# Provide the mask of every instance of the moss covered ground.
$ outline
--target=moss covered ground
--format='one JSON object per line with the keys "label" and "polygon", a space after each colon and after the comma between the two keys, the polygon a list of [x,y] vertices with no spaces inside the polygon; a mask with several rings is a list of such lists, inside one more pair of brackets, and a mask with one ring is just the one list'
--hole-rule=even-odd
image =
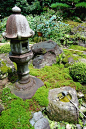
{"label": "moss covered ground", "polygon": [[[44,68],[40,69],[35,69],[31,63],[29,66],[30,71],[30,75],[31,75],[35,76],[40,79],[44,82],[44,86],[40,87],[36,92],[32,99],[26,100],[23,101],[23,100],[11,93],[10,89],[6,86],[5,89],[4,87],[0,96],[0,98],[2,101],[1,103],[4,105],[5,109],[1,114],[0,117],[0,128],[3,129],[33,129],[33,128],[29,122],[29,119],[32,117],[31,112],[35,112],[41,110],[43,106],[44,107],[47,107],[48,103],[48,95],[49,89],[57,88],[67,86],[69,86],[75,89],[77,90],[75,91],[80,91],[86,95],[86,86],[79,83],[80,82],[75,82],[72,78],[69,73],[69,68],[64,65],[63,61],[64,59],[67,65],[68,61],[68,58],[72,56],[75,61],[82,57],[86,58],[86,55],[83,54],[83,52],[79,52],[86,49],[82,48],[81,50],[81,47],[75,46],[75,48],[79,48],[77,49],[81,51],[74,51],[74,45],[69,48],[73,49],[73,51],[67,49],[63,49],[64,53],[63,53],[61,58],[58,60],[61,60],[60,64],[57,59],[57,63],[52,65],[53,66],[45,66]],[[11,80],[11,78],[15,80],[16,76],[15,75],[11,75],[10,78]],[[8,70],[7,67],[4,62],[1,62],[5,65],[7,70]],[[11,85],[13,85],[14,81],[12,81],[12,82]],[[3,70],[2,66],[0,69],[3,71]],[[77,56],[72,55],[74,54],[77,54]],[[14,66],[16,67],[16,63]],[[60,57],[56,57],[58,58]]]}

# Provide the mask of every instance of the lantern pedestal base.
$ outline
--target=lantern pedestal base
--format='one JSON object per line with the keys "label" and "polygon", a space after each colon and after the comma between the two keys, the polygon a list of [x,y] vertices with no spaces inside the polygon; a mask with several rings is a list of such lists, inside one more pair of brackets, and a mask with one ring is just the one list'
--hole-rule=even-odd
{"label": "lantern pedestal base", "polygon": [[21,84],[18,82],[15,83],[15,86],[11,87],[13,86],[9,87],[10,88],[12,93],[13,93],[17,96],[18,96],[24,100],[27,99],[31,99],[32,97],[32,95],[33,97],[38,88],[44,85],[44,83],[39,79],[35,77],[31,76],[30,77],[29,76],[30,80],[29,82],[25,84]]}

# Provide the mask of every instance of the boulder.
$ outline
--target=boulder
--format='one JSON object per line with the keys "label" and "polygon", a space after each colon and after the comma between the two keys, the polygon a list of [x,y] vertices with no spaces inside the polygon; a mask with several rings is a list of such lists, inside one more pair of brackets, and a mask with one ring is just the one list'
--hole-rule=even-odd
{"label": "boulder", "polygon": [[34,67],[39,69],[44,67],[45,66],[50,66],[55,63],[56,63],[56,56],[55,55],[50,53],[51,52],[48,52],[43,55],[37,55],[33,60],[33,66],[36,66]]}
{"label": "boulder", "polygon": [[31,48],[31,49],[33,52],[33,53],[37,55],[38,54],[44,54],[48,52],[49,52],[53,53],[57,56],[62,53],[62,49],[57,45],[58,44],[51,40],[48,41],[46,41],[34,44]]}
{"label": "boulder", "polygon": [[34,44],[31,48],[32,52],[33,50],[34,55],[33,60],[33,64],[35,68],[43,68],[45,65],[50,66],[55,63],[56,63],[56,56],[57,56],[63,52],[61,48],[56,44],[58,43],[56,43],[51,40],[47,41]]}
{"label": "boulder", "polygon": [[70,94],[72,99],[71,100],[78,108],[78,101],[77,94],[75,90],[75,89],[72,88],[68,86],[65,87],[57,88],[49,90],[49,94],[48,96],[49,102],[48,106],[46,110],[47,110],[47,114],[50,119],[56,121],[64,121],[72,123],[76,123],[78,120],[79,113],[75,106],[69,101],[70,102],[64,102],[60,101],[57,97],[58,94],[63,92],[64,91],[70,92],[68,93]]}

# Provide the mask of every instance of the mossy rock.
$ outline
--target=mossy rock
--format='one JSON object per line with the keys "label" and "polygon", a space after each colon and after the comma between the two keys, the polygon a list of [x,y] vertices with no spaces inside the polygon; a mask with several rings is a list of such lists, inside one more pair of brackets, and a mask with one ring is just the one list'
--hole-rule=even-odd
{"label": "mossy rock", "polygon": [[6,66],[6,63],[3,61],[1,61],[0,74],[0,79],[2,79],[8,76],[8,70],[12,69],[11,68]]}

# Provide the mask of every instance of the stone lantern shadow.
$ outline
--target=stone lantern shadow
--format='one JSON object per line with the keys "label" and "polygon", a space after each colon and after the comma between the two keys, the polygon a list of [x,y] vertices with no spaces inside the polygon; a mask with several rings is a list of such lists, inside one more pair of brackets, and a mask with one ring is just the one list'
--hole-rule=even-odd
{"label": "stone lantern shadow", "polygon": [[44,83],[39,79],[35,77],[29,75],[29,73],[28,62],[32,59],[33,55],[33,53],[29,48],[29,43],[28,38],[34,35],[34,31],[31,29],[30,28],[28,22],[25,17],[21,13],[21,9],[18,7],[16,6],[12,8],[13,14],[9,16],[7,21],[6,28],[6,33],[5,31],[4,36],[8,39],[10,39],[11,52],[9,53],[9,57],[11,61],[15,62],[17,65],[18,81],[16,81],[15,86],[11,86],[11,89],[12,93],[13,93],[23,99],[30,99],[35,93],[38,88],[44,85]]}

